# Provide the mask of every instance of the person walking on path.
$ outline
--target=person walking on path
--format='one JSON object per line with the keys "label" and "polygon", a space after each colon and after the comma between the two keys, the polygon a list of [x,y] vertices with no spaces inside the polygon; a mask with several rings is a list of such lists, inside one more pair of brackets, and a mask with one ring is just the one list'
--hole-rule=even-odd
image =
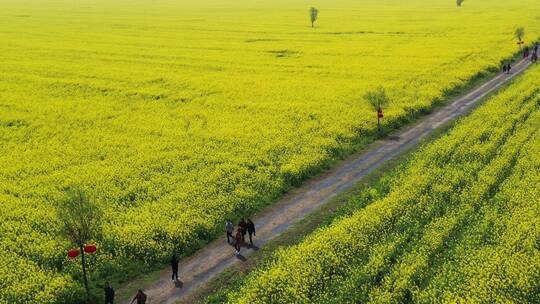
{"label": "person walking on path", "polygon": [[241,254],[240,253],[241,246],[243,243],[243,236],[242,232],[240,228],[238,228],[236,232],[235,239],[235,241],[234,246],[236,250],[236,254],[237,256]]}
{"label": "person walking on path", "polygon": [[135,301],[137,301],[136,304],[146,304],[147,296],[140,288],[135,296],[130,303],[131,304]]}
{"label": "person walking on path", "polygon": [[172,277],[172,281],[177,281],[178,279],[178,275],[179,261],[176,255],[176,253],[173,253],[171,260]]}
{"label": "person walking on path", "polygon": [[539,45],[538,41],[537,43],[536,41],[533,48],[533,53],[538,53]]}
{"label": "person walking on path", "polygon": [[508,74],[510,74],[511,69],[511,67],[512,69],[511,64],[507,64],[507,69],[506,67],[507,73]]}
{"label": "person walking on path", "polygon": [[529,49],[527,46],[524,50],[523,54],[523,58],[525,59],[529,58]]}
{"label": "person walking on path", "polygon": [[227,220],[225,225],[227,237],[227,241],[230,245],[231,241],[230,242],[231,238],[234,242],[233,232],[234,228],[234,226],[231,220]]}
{"label": "person walking on path", "polygon": [[250,219],[248,219],[247,222],[247,231],[249,235],[249,238],[251,246],[253,246],[252,236],[254,236],[256,235],[255,226],[252,220]]}
{"label": "person walking on path", "polygon": [[109,282],[107,282],[105,288],[104,286],[105,300],[105,304],[114,304],[114,300],[115,292]]}
{"label": "person walking on path", "polygon": [[239,223],[238,226],[242,234],[242,241],[245,242],[245,236],[247,232],[247,224],[244,218],[242,218]]}
{"label": "person walking on path", "polygon": [[508,64],[504,63],[502,68],[503,72],[503,74],[506,74],[507,72],[507,65]]}

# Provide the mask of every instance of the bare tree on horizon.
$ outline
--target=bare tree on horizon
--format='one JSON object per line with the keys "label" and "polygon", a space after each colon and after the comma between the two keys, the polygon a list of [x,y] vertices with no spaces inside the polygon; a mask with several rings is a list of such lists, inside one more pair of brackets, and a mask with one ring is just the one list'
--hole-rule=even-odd
{"label": "bare tree on horizon", "polygon": [[316,22],[318,18],[319,10],[317,8],[313,7],[311,7],[310,12],[310,17],[312,28],[314,27],[314,23]]}

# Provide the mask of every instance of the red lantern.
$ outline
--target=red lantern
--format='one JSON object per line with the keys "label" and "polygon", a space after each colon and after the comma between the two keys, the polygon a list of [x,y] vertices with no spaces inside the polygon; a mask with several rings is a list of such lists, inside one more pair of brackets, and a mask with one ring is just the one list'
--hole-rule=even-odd
{"label": "red lantern", "polygon": [[92,244],[89,244],[84,246],[84,252],[91,254],[95,252],[96,252],[96,245]]}
{"label": "red lantern", "polygon": [[378,118],[383,118],[384,116],[384,114],[382,110],[383,109],[379,109],[377,113]]}
{"label": "red lantern", "polygon": [[80,252],[78,249],[72,249],[68,251],[68,257],[70,258],[74,258],[78,256]]}

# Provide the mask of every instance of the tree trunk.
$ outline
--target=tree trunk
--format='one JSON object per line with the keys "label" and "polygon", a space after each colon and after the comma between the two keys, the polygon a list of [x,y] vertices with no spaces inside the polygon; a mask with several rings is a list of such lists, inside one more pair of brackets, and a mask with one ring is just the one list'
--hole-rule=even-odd
{"label": "tree trunk", "polygon": [[82,263],[83,279],[84,285],[86,292],[86,296],[88,302],[90,295],[89,289],[87,276],[86,269],[86,263],[85,254],[84,250],[83,245],[80,245],[81,257]]}

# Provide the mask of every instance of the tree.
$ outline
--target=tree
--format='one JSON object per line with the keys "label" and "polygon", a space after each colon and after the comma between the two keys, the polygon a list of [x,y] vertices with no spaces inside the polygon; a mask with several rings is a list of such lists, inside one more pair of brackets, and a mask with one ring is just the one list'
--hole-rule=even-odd
{"label": "tree", "polygon": [[313,7],[311,7],[310,12],[310,18],[312,26],[312,28],[314,27],[314,23],[316,22],[318,18],[319,10],[317,8]]}
{"label": "tree", "polygon": [[521,49],[522,43],[523,45],[523,40],[525,33],[525,29],[522,27],[518,27],[515,31],[514,36],[518,39],[518,43]]}
{"label": "tree", "polygon": [[461,7],[464,1],[465,0],[456,0],[457,6],[460,7]]}
{"label": "tree", "polygon": [[61,224],[61,232],[68,240],[79,248],[81,255],[81,259],[83,275],[83,283],[89,298],[89,289],[87,275],[84,246],[90,241],[95,239],[101,235],[101,211],[95,203],[89,200],[83,191],[76,187],[70,187],[65,190],[65,198],[58,203],[57,208],[57,216]]}
{"label": "tree", "polygon": [[380,131],[380,118],[379,113],[382,113],[382,109],[390,103],[390,100],[386,93],[386,90],[382,87],[378,87],[377,89],[373,91],[369,91],[365,94],[364,99],[367,100],[372,107],[377,113],[378,125],[378,131]]}

